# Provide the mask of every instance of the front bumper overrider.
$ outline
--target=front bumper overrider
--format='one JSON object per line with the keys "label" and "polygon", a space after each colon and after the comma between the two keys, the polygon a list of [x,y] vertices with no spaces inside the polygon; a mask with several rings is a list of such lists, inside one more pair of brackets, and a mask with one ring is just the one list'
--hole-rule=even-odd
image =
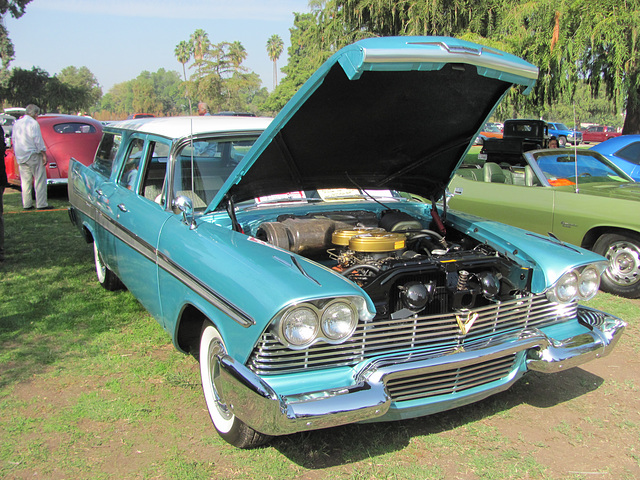
{"label": "front bumper overrider", "polygon": [[[526,329],[516,334],[496,337],[483,344],[444,355],[416,354],[387,357],[371,361],[357,376],[354,384],[343,387],[292,395],[278,395],[270,385],[244,365],[225,354],[219,356],[219,373],[214,380],[216,389],[230,410],[250,427],[264,434],[281,435],[336,426],[358,422],[391,420],[428,415],[478,401],[508,388],[528,370],[546,373],[553,373],[577,366],[610,353],[626,326],[621,319],[581,305],[578,309],[578,321],[589,331],[561,340],[552,339],[537,328]],[[393,402],[386,387],[387,380],[408,375],[425,377],[458,368],[512,354],[521,355],[522,360],[505,381],[480,389],[432,398],[423,405],[411,404],[404,413],[401,405],[392,406]]]}

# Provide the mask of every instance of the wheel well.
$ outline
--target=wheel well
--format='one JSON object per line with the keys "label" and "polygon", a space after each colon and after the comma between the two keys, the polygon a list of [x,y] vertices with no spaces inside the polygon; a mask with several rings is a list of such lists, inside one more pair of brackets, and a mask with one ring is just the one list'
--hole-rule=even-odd
{"label": "wheel well", "polygon": [[90,230],[84,226],[83,226],[81,231],[82,235],[86,242],[87,243],[93,243],[94,240],[92,234]]}
{"label": "wheel well", "polygon": [[624,235],[637,238],[640,234],[639,232],[633,230],[621,228],[607,227],[598,227],[589,231],[584,237],[580,246],[593,251],[593,247],[599,237],[605,234],[613,234]]}
{"label": "wheel well", "polygon": [[181,350],[197,357],[199,350],[200,337],[203,323],[208,319],[202,312],[192,305],[188,305],[183,311],[180,317],[177,335],[177,344]]}

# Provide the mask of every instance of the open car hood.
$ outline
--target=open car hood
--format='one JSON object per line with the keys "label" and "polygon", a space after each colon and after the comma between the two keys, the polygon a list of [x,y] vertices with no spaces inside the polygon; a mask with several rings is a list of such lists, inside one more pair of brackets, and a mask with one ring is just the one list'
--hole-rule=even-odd
{"label": "open car hood", "polygon": [[363,40],[339,50],[305,83],[264,132],[210,204],[208,210],[216,209],[226,195],[236,203],[260,196],[294,191],[333,188],[389,189],[413,193],[428,198],[437,198],[442,194],[456,167],[503,96],[514,85],[523,85],[527,94],[538,77],[538,68],[512,55],[458,39],[442,37],[383,37]]}

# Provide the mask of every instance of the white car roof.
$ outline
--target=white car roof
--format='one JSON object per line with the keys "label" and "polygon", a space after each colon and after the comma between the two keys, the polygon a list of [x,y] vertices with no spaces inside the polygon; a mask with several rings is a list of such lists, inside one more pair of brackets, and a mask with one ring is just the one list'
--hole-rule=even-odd
{"label": "white car roof", "polygon": [[271,122],[273,118],[265,117],[223,116],[180,116],[176,117],[158,117],[134,119],[115,122],[109,122],[107,126],[162,136],[173,139],[183,138],[188,136],[209,133],[216,133],[250,131],[262,132]]}

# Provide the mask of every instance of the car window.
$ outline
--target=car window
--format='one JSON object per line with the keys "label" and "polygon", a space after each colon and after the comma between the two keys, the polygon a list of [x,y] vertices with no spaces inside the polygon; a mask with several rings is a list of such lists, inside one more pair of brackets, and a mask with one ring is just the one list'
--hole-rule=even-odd
{"label": "car window", "polygon": [[93,165],[92,167],[107,177],[110,177],[114,161],[121,143],[122,137],[120,134],[109,133],[105,132],[99,145]]}
{"label": "car window", "polygon": [[638,165],[640,164],[640,142],[633,142],[626,146],[621,149],[615,153],[616,156],[635,164]]}
{"label": "car window", "polygon": [[54,125],[53,129],[56,133],[63,134],[78,134],[97,133],[95,126],[89,124],[81,123],[71,122],[69,123],[63,123]]}
{"label": "car window", "polygon": [[144,139],[138,138],[133,138],[129,145],[129,146],[124,164],[118,183],[126,188],[130,190],[134,190],[137,182],[138,174],[144,149]]}
{"label": "car window", "polygon": [[150,142],[149,147],[148,159],[142,183],[141,194],[144,197],[160,205],[165,205],[165,181],[167,170],[167,164],[171,145],[159,142]]}
{"label": "car window", "polygon": [[558,154],[552,153],[545,152],[534,155],[535,160],[549,182],[552,186],[575,185],[576,174],[579,179],[579,183],[607,182],[616,181],[623,182],[628,181],[612,168],[595,156],[587,153],[578,153],[576,163],[576,154],[563,152]]}
{"label": "car window", "polygon": [[173,191],[174,197],[181,196],[186,196],[192,200],[194,209],[204,209],[209,204],[231,173],[254,143],[255,137],[239,139],[199,139],[185,145],[178,151],[176,158],[173,185]]}

